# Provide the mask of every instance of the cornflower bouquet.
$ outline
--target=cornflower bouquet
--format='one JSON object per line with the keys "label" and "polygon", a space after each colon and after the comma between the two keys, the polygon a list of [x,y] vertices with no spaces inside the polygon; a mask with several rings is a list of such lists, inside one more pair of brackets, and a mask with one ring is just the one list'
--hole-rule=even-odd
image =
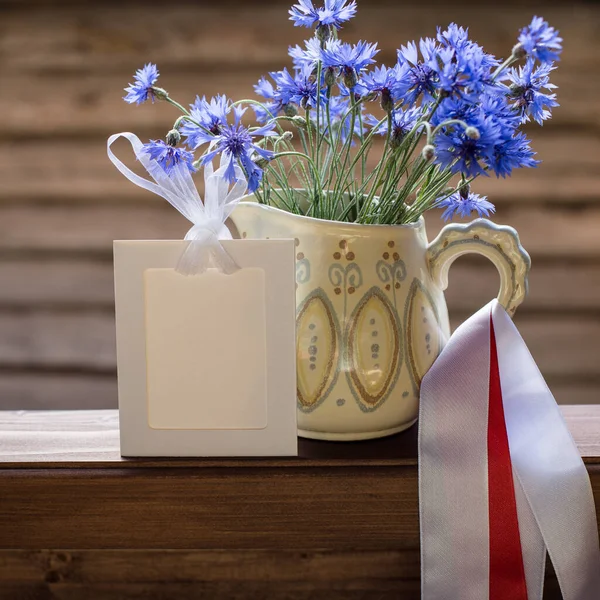
{"label": "cornflower bouquet", "polygon": [[[324,0],[324,7],[316,7],[311,0],[301,0],[288,11],[294,25],[314,29],[314,36],[301,46],[289,47],[293,68],[270,73],[270,79],[262,77],[254,89],[262,101],[248,99],[233,101],[221,95],[210,99],[197,97],[188,110],[156,84],[159,74],[156,65],[148,64],[136,72],[134,83],[125,89],[127,103],[163,100],[182,111],[164,140],[150,141],[143,149],[170,173],[178,163],[194,171],[221,155],[229,182],[235,182],[240,165],[251,191],[259,202],[316,218],[368,224],[398,224],[415,222],[427,209],[443,208],[446,221],[457,215],[465,217],[474,212],[487,217],[495,208],[486,198],[471,191],[471,182],[481,176],[508,177],[515,168],[534,167],[539,163],[521,126],[532,120],[542,125],[558,104],[549,77],[563,48],[558,32],[539,16],[522,29],[508,59],[500,61],[469,38],[468,30],[452,23],[434,37],[400,46],[394,66],[375,66],[378,44],[361,41],[353,45],[340,40],[340,30],[357,12],[356,0]],[[251,106],[257,123],[249,126],[243,117]],[[376,148],[379,161],[370,169],[369,153]]]}

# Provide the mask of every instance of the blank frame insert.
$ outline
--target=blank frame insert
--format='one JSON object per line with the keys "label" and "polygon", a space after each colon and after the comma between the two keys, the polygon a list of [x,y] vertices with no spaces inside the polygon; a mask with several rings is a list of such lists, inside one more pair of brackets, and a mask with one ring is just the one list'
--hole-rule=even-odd
{"label": "blank frame insert", "polygon": [[199,276],[184,276],[169,268],[149,268],[144,271],[144,288],[148,422],[150,428],[187,430],[200,429],[264,429],[267,425],[267,360],[265,274],[262,268],[244,268],[229,276],[212,269]]}

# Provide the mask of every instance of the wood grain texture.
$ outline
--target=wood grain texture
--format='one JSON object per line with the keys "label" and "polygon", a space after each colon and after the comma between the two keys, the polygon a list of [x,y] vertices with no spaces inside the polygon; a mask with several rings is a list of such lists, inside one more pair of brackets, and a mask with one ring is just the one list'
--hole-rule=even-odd
{"label": "wood grain texture", "polygon": [[[284,467],[289,468],[313,466],[417,466],[417,427],[413,427],[403,433],[371,441],[340,444],[299,438],[299,458],[257,459],[166,459],[147,458],[125,459],[119,455],[118,426],[118,410],[86,410],[82,411],[0,411],[0,431],[3,441],[0,451],[0,469],[19,469],[89,468],[93,469],[175,467],[179,468],[202,467]],[[600,464],[600,406],[562,406],[561,412],[586,464]]]}
{"label": "wood grain texture", "polygon": [[[81,308],[96,308],[100,310],[111,310],[114,304],[113,263],[109,252],[99,255],[72,257],[54,256],[41,251],[22,256],[6,255],[0,261],[0,281],[11,281],[11,286],[0,286],[0,310],[12,308],[74,310]],[[519,309],[519,314],[537,313],[556,310],[559,306],[567,313],[574,310],[592,312],[600,308],[600,263],[581,260],[545,261],[539,255],[529,277],[529,293],[526,301]],[[460,258],[451,268],[449,286],[445,293],[447,303],[451,312],[458,311],[462,314],[473,312],[487,302],[498,292],[499,276],[493,264],[482,257],[474,256]]]}
{"label": "wood grain texture", "polygon": [[[274,68],[285,55],[288,44],[298,43],[306,37],[306,31],[292,26],[287,17],[288,2],[228,2],[217,6],[209,2],[173,5],[166,8],[161,4],[150,5],[132,1],[105,5],[99,12],[95,3],[57,7],[38,8],[24,21],[20,10],[7,11],[3,17],[2,41],[3,65],[7,72],[102,73],[148,61],[160,61],[166,73],[174,69],[194,69],[209,66],[216,70],[231,67],[239,69],[242,56],[246,65],[262,64]],[[371,0],[361,3],[359,16],[344,27],[344,37],[352,42],[358,39],[379,40],[383,59],[394,59],[396,47],[410,39],[435,35],[436,27],[454,21],[470,28],[473,38],[484,44],[487,50],[499,56],[505,56],[510,52],[519,29],[529,22],[536,6],[530,2],[498,9],[495,3],[468,3],[431,5],[423,7]],[[566,69],[596,67],[596,58],[589,45],[595,43],[599,10],[595,4],[564,4],[552,6],[544,5],[544,17],[557,26],[568,43],[561,65]]]}
{"label": "wood grain texture", "polygon": [[[284,468],[263,466],[259,469],[231,467],[196,468],[108,469],[15,469],[0,471],[0,484],[3,488],[0,548],[174,548],[235,549],[322,548],[343,549],[353,547],[358,541],[364,549],[418,548],[417,470],[411,467],[298,467],[291,473]],[[19,520],[6,518],[18,512]]]}
{"label": "wood grain texture", "polygon": [[[133,63],[109,73],[79,74],[66,74],[61,76],[61,86],[57,91],[55,74],[41,75],[34,78],[26,72],[10,74],[11,85],[0,89],[0,137],[35,140],[49,136],[80,139],[94,134],[98,139],[120,131],[134,131],[141,136],[164,135],[166,126],[174,121],[179,113],[174,107],[164,103],[142,106],[132,106],[122,101],[123,89],[132,78],[132,70],[138,63]],[[215,70],[212,65],[182,71],[164,68],[161,80],[173,98],[185,105],[192,103],[197,93],[211,97],[221,93],[237,99],[259,99],[253,88],[260,76],[268,71],[292,65],[285,52],[287,45],[283,40],[278,52],[269,63],[238,65],[232,70]],[[587,99],[600,97],[600,82],[589,72],[562,65],[553,76],[553,81],[559,86],[561,107],[555,110],[551,127],[540,131],[537,126],[529,127],[530,132],[537,132],[544,146],[543,136],[553,130],[567,138],[566,127],[581,133],[600,130],[600,117],[594,107]],[[592,51],[597,50],[598,42],[589,40]],[[231,43],[230,39],[222,38],[221,48]],[[140,57],[139,65],[147,59]]]}
{"label": "wood grain texture", "polygon": [[[104,256],[112,256],[112,242],[116,239],[181,239],[191,226],[182,215],[157,200],[143,206],[121,203],[107,205],[95,204],[86,207],[79,205],[33,205],[28,203],[0,204],[0,252],[19,253],[29,251],[100,253]],[[600,238],[597,234],[600,227],[600,205],[583,208],[552,207],[541,211],[538,206],[514,205],[499,209],[494,221],[504,224],[509,223],[518,230],[522,243],[534,259],[600,259]],[[428,238],[433,239],[444,225],[437,211],[433,211],[427,223]],[[26,222],[38,233],[34,236],[22,226]]]}
{"label": "wood grain texture", "polygon": [[54,598],[81,597],[93,590],[94,598],[142,598],[225,598],[230,599],[253,598],[298,599],[397,598],[398,593],[409,593],[411,598],[418,596],[418,553],[409,551],[364,551],[342,552],[323,551],[299,552],[238,551],[230,552],[200,551],[95,551],[0,552],[0,579],[10,578],[14,590],[34,582],[48,589]]}
{"label": "wood grain texture", "polygon": [[[181,597],[204,600],[379,600],[418,600],[420,596],[418,552],[414,551],[292,551],[237,551],[167,550],[161,551],[133,550],[69,550],[17,551],[0,551],[0,580],[4,581],[0,596],[4,600],[81,598],[114,599],[142,598],[149,600]],[[551,570],[547,573],[544,600],[560,599],[554,574]]]}
{"label": "wood grain texture", "polygon": [[[286,46],[302,41],[307,32],[287,21],[288,0],[203,2],[183,1],[175,5],[134,0],[99,2],[33,0],[0,2],[0,361],[0,408],[113,407],[116,401],[111,259],[113,239],[154,239],[181,238],[190,225],[162,201],[126,182],[105,157],[106,137],[114,131],[133,130],[143,138],[163,136],[176,113],[164,103],[133,108],[122,101],[123,90],[136,68],[149,60],[159,63],[162,85],[185,104],[197,94],[226,93],[237,98],[252,96],[252,85],[261,74],[289,63]],[[561,30],[566,50],[555,74],[561,105],[545,128],[529,127],[542,166],[516,173],[512,180],[479,180],[475,188],[497,204],[496,222],[515,225],[533,259],[530,295],[516,321],[560,402],[596,402],[600,395],[598,315],[600,304],[600,137],[599,37],[600,5],[580,2],[508,2],[500,8],[493,2],[432,2],[426,5],[403,5],[391,0],[361,1],[359,15],[343,29],[347,40],[379,40],[382,61],[392,62],[396,48],[407,40],[433,34],[437,25],[455,21],[470,27],[471,36],[500,57],[513,46],[517,30],[539,13]],[[491,266],[463,259],[453,268],[447,297],[451,315],[457,323],[496,294],[496,274]],[[437,214],[429,214],[429,234],[432,238],[442,226]],[[117,145],[119,156],[129,156],[126,144]]]}
{"label": "wood grain texture", "polygon": [[[40,309],[32,311],[0,311],[0,364],[7,368],[15,368],[21,366],[62,370],[86,370],[94,372],[113,372],[116,366],[114,315],[110,311],[102,312],[93,310],[61,311]],[[516,315],[515,321],[544,376],[584,376],[595,373],[598,358],[594,353],[600,331],[600,318],[594,314],[584,318],[573,315],[567,318],[557,318],[553,315]],[[454,311],[451,315],[451,323],[454,329],[470,315]],[[565,347],[571,349],[566,355],[557,351]]]}
{"label": "wood grain texture", "polygon": [[[88,370],[78,371],[69,364],[69,368],[60,370],[55,367],[50,369],[18,368],[14,370],[4,367],[0,372],[0,397],[3,410],[46,410],[50,409],[65,410],[83,410],[91,408],[104,409],[114,408],[118,406],[116,374],[112,368],[109,373],[99,373]],[[580,391],[568,384],[568,396],[572,403],[589,404],[589,393],[596,393],[596,397],[600,397],[600,387],[584,387]]]}
{"label": "wood grain texture", "polygon": [[[2,182],[0,203],[13,203],[27,200],[57,204],[61,202],[80,203],[91,207],[97,203],[113,205],[128,202],[165,205],[164,201],[157,196],[130,183],[109,162],[106,155],[106,136],[77,139],[65,138],[0,142],[0,178]],[[538,168],[518,170],[510,179],[480,178],[474,185],[480,193],[486,193],[500,206],[508,204],[564,204],[576,207],[582,203],[597,204],[600,175],[600,138],[589,129],[585,132],[559,131],[548,125],[546,129],[532,132],[533,143],[543,163]],[[113,147],[115,153],[127,164],[134,168],[136,163],[130,147],[124,140],[118,140]],[[159,126],[147,132],[148,137],[162,137],[171,126],[176,115],[169,113]],[[379,155],[375,147],[369,157],[369,168],[374,167]],[[36,178],[30,177],[30,158],[36,155]],[[144,133],[125,125],[112,131],[133,130],[145,139]],[[157,110],[158,106],[142,106],[137,109],[144,112]],[[196,178],[198,185],[202,188],[201,178]]]}
{"label": "wood grain texture", "polygon": [[[226,599],[340,599],[374,600],[419,597],[419,556],[416,448],[416,427],[393,438],[341,445],[302,439],[298,459],[122,459],[118,456],[117,411],[0,413],[0,436],[9,442],[0,448],[0,481],[3,492],[0,507],[0,566],[0,599],[170,598],[175,597]],[[564,416],[587,465],[596,499],[600,499],[600,407],[563,407]],[[545,600],[558,600],[560,596],[553,573],[548,571]]]}
{"label": "wood grain texture", "polygon": [[[6,366],[0,372],[0,395],[2,410],[46,410],[50,409],[63,410],[110,409],[118,407],[116,372],[112,369],[99,373],[97,369],[74,369],[70,364],[66,369],[53,366],[46,368],[34,367],[12,370]],[[600,404],[600,381],[595,377],[555,376],[547,377],[547,382],[558,403],[564,405],[580,404],[581,405]]]}
{"label": "wood grain texture", "polygon": [[[226,461],[120,460],[117,412],[0,413],[0,547],[27,549],[0,551],[0,600],[185,599],[199,600],[418,600],[419,578],[415,428],[400,436],[350,446],[300,440],[300,459]],[[290,0],[181,1],[176,4],[153,1],[0,0],[0,408],[116,407],[111,245],[113,239],[181,238],[189,225],[162,202],[125,181],[105,158],[107,135],[129,129],[144,137],[162,137],[176,115],[168,105],[129,107],[120,98],[135,69],[149,60],[159,63],[162,84],[185,104],[197,93],[247,97],[259,75],[287,64],[286,45],[299,42],[307,32],[286,21]],[[403,5],[394,0],[362,0],[359,17],[343,30],[348,39],[380,40],[383,61],[390,62],[399,43],[433,33],[436,25],[454,20],[471,28],[472,36],[497,55],[506,55],[518,30],[535,14],[543,14],[565,37],[565,53],[555,77],[562,106],[544,129],[529,128],[543,166],[516,174],[512,181],[481,180],[476,187],[499,206],[496,221],[515,225],[534,260],[530,295],[516,321],[560,402],[599,403],[600,211],[600,121],[599,38],[600,5],[578,2],[484,1]],[[455,323],[496,294],[497,274],[481,261],[461,259],[453,268],[447,298]],[[600,502],[600,418],[597,407],[562,407],[591,475],[597,506]],[[560,600],[556,578],[548,573],[544,600]],[[429,216],[430,237],[441,227],[436,215]]]}

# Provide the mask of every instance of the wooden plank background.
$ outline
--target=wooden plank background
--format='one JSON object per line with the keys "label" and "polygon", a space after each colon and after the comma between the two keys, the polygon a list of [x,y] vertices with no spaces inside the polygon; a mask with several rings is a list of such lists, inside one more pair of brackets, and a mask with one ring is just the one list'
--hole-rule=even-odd
{"label": "wooden plank background", "polygon": [[[252,97],[252,85],[261,74],[288,64],[286,45],[302,41],[305,31],[287,22],[288,1],[233,0],[172,3],[26,0],[20,2],[0,0],[0,408],[104,408],[116,406],[116,388],[111,246],[113,239],[179,238],[186,232],[186,221],[163,201],[129,184],[106,159],[105,140],[112,133],[131,129],[143,138],[164,136],[176,114],[167,105],[132,107],[122,102],[122,90],[143,63],[154,60],[162,71],[161,84],[185,104],[197,94],[227,93],[237,98]],[[411,3],[360,0],[358,17],[343,31],[347,40],[379,40],[382,60],[391,62],[400,43],[425,35],[453,20],[470,27],[473,37],[501,57],[511,50],[516,33],[535,14],[543,14],[565,37],[565,52],[556,75],[561,105],[550,123],[530,131],[543,166],[517,174],[511,181],[483,180],[475,188],[497,204],[496,222],[515,225],[534,262],[530,296],[517,315],[517,323],[560,403],[596,403],[599,397],[600,313],[600,91],[600,6],[594,3],[562,2],[446,2]],[[453,320],[456,324],[496,294],[497,276],[492,265],[473,259],[461,259],[452,270],[448,300]],[[431,237],[442,227],[437,213],[427,216]]]}

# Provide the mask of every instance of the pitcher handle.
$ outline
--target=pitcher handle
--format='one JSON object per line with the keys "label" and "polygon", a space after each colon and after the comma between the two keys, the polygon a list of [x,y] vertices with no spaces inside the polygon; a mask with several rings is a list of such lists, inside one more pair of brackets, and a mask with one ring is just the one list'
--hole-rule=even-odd
{"label": "pitcher handle", "polygon": [[468,224],[451,224],[444,227],[436,238],[429,244],[427,254],[430,273],[435,283],[444,291],[448,285],[448,273],[451,265],[459,256],[469,253],[481,254],[486,257],[496,266],[500,275],[500,291],[497,300],[507,311],[509,315],[513,316],[518,306],[523,302],[528,290],[528,276],[531,265],[530,256],[521,245],[516,230],[510,227],[497,225],[486,219],[478,219]]}

